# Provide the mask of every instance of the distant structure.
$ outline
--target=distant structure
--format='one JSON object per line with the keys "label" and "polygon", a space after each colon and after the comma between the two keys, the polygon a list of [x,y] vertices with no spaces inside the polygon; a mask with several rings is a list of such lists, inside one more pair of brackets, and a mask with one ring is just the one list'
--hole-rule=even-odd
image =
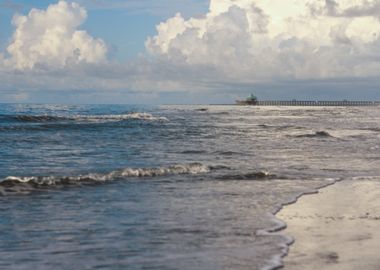
{"label": "distant structure", "polygon": [[259,101],[255,95],[251,94],[246,100],[237,100],[235,105],[242,105],[265,106],[347,106],[345,107],[352,106],[380,106],[380,101],[350,101],[346,100],[340,101],[304,101],[292,100],[288,101],[284,100],[267,100]]}
{"label": "distant structure", "polygon": [[238,105],[258,105],[258,100],[256,96],[252,94],[251,93],[250,97],[249,97],[245,100],[237,100],[236,103]]}

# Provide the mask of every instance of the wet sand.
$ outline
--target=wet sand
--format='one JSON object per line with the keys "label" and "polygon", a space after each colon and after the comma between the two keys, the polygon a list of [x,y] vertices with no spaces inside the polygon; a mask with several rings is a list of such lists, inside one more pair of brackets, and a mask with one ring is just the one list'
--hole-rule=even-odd
{"label": "wet sand", "polygon": [[288,227],[283,233],[294,238],[295,242],[290,248],[288,256],[284,258],[285,270],[312,270],[316,269],[353,270],[380,270],[380,184],[379,180],[369,180],[343,181],[320,190],[319,194],[306,195],[300,198],[297,203],[284,207],[276,216],[287,223]]}

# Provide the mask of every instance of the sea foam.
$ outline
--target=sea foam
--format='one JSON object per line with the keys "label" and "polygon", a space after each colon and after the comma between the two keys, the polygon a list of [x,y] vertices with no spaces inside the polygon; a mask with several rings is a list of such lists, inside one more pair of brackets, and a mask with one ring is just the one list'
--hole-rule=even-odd
{"label": "sea foam", "polygon": [[4,115],[0,118],[21,122],[53,122],[68,121],[91,122],[104,122],[115,121],[132,120],[155,121],[168,121],[167,117],[155,116],[149,113],[143,112],[133,112],[124,114],[104,115],[76,115],[72,116],[52,115]]}
{"label": "sea foam", "polygon": [[166,167],[144,168],[126,168],[103,174],[99,173],[92,173],[76,176],[25,176],[21,177],[13,176],[9,176],[0,181],[0,194],[5,195],[9,193],[16,193],[20,190],[24,191],[47,187],[77,185],[87,185],[91,184],[104,183],[110,181],[131,178],[156,177],[170,175],[195,174],[207,173],[209,172],[214,168],[198,163],[191,163],[189,164],[179,164]]}

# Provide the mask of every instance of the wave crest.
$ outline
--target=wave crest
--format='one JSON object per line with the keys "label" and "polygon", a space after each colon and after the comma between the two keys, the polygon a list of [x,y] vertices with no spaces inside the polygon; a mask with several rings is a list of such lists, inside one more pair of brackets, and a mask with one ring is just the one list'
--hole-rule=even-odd
{"label": "wave crest", "polygon": [[10,176],[0,181],[0,194],[5,195],[9,193],[13,193],[29,191],[40,188],[57,186],[80,185],[102,183],[114,180],[130,178],[156,177],[170,175],[195,174],[208,173],[213,168],[199,163],[192,163],[190,164],[180,164],[167,167],[145,168],[127,168],[110,172],[105,174],[93,173],[76,176],[66,176],[62,177],[56,176],[38,176],[22,177]]}
{"label": "wave crest", "polygon": [[8,119],[20,122],[50,122],[67,121],[90,122],[104,122],[115,121],[132,120],[155,121],[169,121],[166,117],[155,116],[149,113],[141,112],[132,112],[127,114],[107,115],[83,115],[65,116],[43,115],[22,115],[2,116],[2,118],[8,118]]}
{"label": "wave crest", "polygon": [[278,178],[277,175],[273,174],[269,172],[263,171],[258,171],[260,172],[255,172],[243,174],[231,175],[225,175],[218,178],[218,179],[223,180],[267,180],[274,179]]}
{"label": "wave crest", "polygon": [[326,131],[317,131],[317,132],[310,134],[306,134],[298,135],[295,137],[302,138],[335,138],[335,137],[331,135],[331,134]]}
{"label": "wave crest", "polygon": [[78,116],[74,119],[77,120],[84,120],[97,122],[98,121],[114,121],[131,120],[135,120],[156,121],[168,121],[167,117],[153,116],[152,114],[148,113],[127,113],[129,114],[111,115],[98,115],[82,116]]}

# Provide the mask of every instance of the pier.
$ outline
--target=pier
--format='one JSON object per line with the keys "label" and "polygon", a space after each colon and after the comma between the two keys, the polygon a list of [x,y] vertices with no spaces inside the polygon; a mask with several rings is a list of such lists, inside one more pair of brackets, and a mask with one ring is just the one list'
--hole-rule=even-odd
{"label": "pier", "polygon": [[289,101],[271,100],[265,100],[261,101],[257,101],[255,105],[258,106],[338,106],[336,107],[343,106],[380,106],[380,101],[350,101],[346,100],[342,101],[303,101],[293,100]]}

